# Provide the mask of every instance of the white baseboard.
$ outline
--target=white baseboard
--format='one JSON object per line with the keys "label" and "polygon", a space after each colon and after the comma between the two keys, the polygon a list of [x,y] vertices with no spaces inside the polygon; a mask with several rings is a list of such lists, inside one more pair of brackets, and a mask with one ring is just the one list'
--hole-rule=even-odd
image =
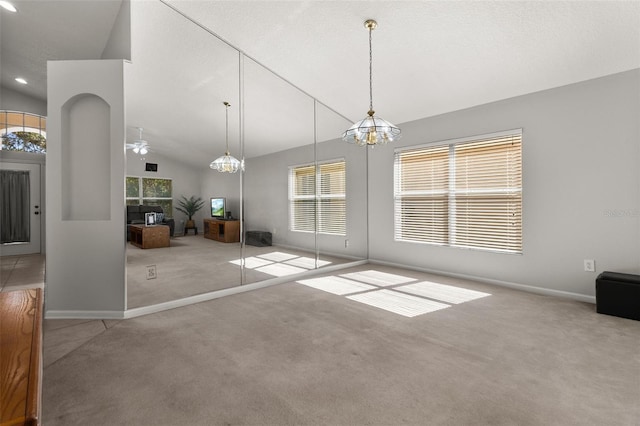
{"label": "white baseboard", "polygon": [[293,281],[298,279],[325,273],[329,273],[334,271],[367,264],[368,260],[361,260],[353,262],[326,266],[320,268],[286,276],[273,278],[263,281],[215,291],[143,307],[129,309],[125,311],[49,311],[45,312],[45,319],[129,319],[203,302],[231,295],[245,292]]}
{"label": "white baseboard", "polygon": [[128,319],[195,304],[231,295],[259,289],[289,282],[315,275],[326,273],[361,265],[368,263],[365,259],[359,261],[333,265],[328,266],[296,274],[273,278],[255,283],[247,284],[197,295],[143,307],[129,309],[124,312],[124,318]]}
{"label": "white baseboard", "polygon": [[125,311],[78,311],[74,310],[66,311],[57,310],[55,311],[46,311],[43,319],[94,319],[98,320],[107,319],[120,320],[125,319]]}
{"label": "white baseboard", "polygon": [[476,281],[548,296],[567,298],[578,301],[595,304],[595,297],[581,294],[521,284],[451,272],[407,265],[371,259],[367,259],[341,264],[331,265],[297,274],[273,278],[263,281],[197,295],[153,305],[121,311],[45,311],[45,319],[128,319],[186,306],[232,295],[293,281],[298,279],[367,264],[388,266]]}
{"label": "white baseboard", "polygon": [[563,298],[567,298],[578,301],[595,304],[596,302],[595,296],[590,296],[577,293],[532,286],[528,285],[492,279],[470,275],[413,266],[371,259],[369,259],[370,264],[375,264],[400,268],[435,274],[457,278],[466,279],[480,282],[524,291],[532,293]]}

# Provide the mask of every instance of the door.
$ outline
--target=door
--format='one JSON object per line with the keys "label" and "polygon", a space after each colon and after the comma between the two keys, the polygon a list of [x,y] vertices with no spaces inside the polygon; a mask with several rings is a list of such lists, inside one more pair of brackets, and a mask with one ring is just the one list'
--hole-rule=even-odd
{"label": "door", "polygon": [[33,254],[41,252],[40,239],[41,217],[40,190],[40,164],[0,163],[0,255],[4,256],[15,255]]}

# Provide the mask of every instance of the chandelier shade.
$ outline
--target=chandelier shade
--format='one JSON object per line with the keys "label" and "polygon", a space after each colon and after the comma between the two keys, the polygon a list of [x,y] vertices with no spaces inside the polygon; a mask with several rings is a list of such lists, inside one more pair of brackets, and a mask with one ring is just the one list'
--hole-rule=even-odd
{"label": "chandelier shade", "polygon": [[231,105],[225,101],[224,104],[226,108],[226,125],[225,123],[226,129],[225,137],[226,143],[226,150],[224,155],[216,159],[210,163],[209,167],[214,170],[225,173],[236,173],[242,166],[241,162],[237,159],[230,155],[228,139],[228,109]]}
{"label": "chandelier shade", "polygon": [[230,155],[229,150],[224,155],[218,158],[210,163],[210,168],[219,172],[236,173],[241,167],[241,162],[234,157]]}
{"label": "chandelier shade", "polygon": [[367,117],[360,121],[355,123],[343,134],[342,139],[347,142],[354,143],[360,146],[377,145],[382,145],[400,138],[401,134],[401,130],[394,125],[379,117],[375,117],[372,112]]}
{"label": "chandelier shade", "polygon": [[369,146],[382,145],[397,140],[401,137],[401,130],[396,126],[381,118],[374,115],[372,89],[372,42],[371,31],[377,27],[377,21],[370,19],[364,22],[364,26],[369,32],[369,94],[370,101],[368,115],[362,120],[355,123],[347,130],[342,135],[342,139],[347,142],[356,144],[360,146]]}

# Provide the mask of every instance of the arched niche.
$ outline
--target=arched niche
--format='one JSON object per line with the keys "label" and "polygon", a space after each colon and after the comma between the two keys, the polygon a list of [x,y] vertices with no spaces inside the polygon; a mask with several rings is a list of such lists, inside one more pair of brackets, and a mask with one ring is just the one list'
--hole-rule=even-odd
{"label": "arched niche", "polygon": [[111,166],[110,143],[111,138],[110,125],[111,108],[103,98],[94,94],[84,93],[72,97],[64,103],[61,109],[62,117],[61,130],[62,134],[61,147],[61,217],[63,221],[76,220],[111,220],[111,210],[110,197]]}

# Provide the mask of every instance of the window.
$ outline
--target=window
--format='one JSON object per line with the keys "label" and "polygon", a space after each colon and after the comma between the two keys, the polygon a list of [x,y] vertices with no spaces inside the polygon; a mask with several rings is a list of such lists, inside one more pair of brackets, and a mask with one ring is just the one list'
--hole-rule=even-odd
{"label": "window", "polygon": [[172,217],[172,179],[146,178],[126,176],[126,205],[133,205],[143,204],[148,205],[158,205],[162,207],[166,217]]}
{"label": "window", "polygon": [[290,230],[294,231],[314,232],[316,228],[316,210],[318,233],[341,235],[346,235],[346,164],[344,160],[340,160],[319,164],[317,168],[313,165],[291,167],[289,173]]}
{"label": "window", "polygon": [[9,111],[0,111],[0,136],[2,140],[0,150],[19,151],[35,153],[46,153],[46,118],[38,115],[23,112]]}
{"label": "window", "polygon": [[522,253],[522,187],[521,130],[482,136],[440,144],[395,151],[394,176],[394,209],[395,237],[396,241],[421,242],[459,247],[485,249],[514,253]]}

